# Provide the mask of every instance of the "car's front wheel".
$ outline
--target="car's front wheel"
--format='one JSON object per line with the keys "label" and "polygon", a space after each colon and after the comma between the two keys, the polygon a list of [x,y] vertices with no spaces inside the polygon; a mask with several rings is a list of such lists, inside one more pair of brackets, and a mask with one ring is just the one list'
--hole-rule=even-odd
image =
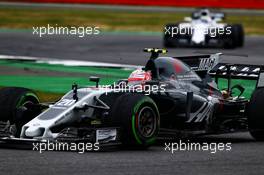
{"label": "car's front wheel", "polygon": [[0,121],[5,122],[10,124],[10,131],[14,136],[19,137],[21,130],[22,126],[31,120],[38,115],[40,111],[36,110],[31,110],[30,107],[31,106],[39,103],[39,100],[36,94],[30,90],[25,88],[13,87],[7,87],[9,88],[4,88],[0,90],[0,109],[1,113],[0,117]]}
{"label": "car's front wheel", "polygon": [[145,148],[151,146],[154,142],[158,133],[159,129],[159,125],[160,121],[158,108],[153,100],[149,97],[142,94],[126,94],[120,96],[116,101],[115,105],[114,105],[110,115],[113,123],[120,126],[122,131],[121,134],[121,139],[124,144],[128,146],[133,146],[141,148]]}

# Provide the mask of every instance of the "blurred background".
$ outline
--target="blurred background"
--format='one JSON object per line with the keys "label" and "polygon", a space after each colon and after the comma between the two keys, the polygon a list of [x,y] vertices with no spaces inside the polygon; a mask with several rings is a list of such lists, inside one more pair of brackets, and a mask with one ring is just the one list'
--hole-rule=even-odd
{"label": "blurred background", "polygon": [[[107,84],[119,79],[126,78],[135,67],[144,65],[149,55],[141,51],[146,47],[163,48],[163,36],[164,26],[169,23],[175,23],[183,21],[184,17],[189,17],[193,11],[198,8],[205,7],[226,13],[225,23],[232,24],[243,24],[246,36],[244,47],[235,49],[207,48],[170,48],[167,56],[176,56],[191,55],[203,52],[208,53],[224,52],[226,53],[247,55],[250,57],[225,57],[222,61],[229,62],[252,64],[263,64],[264,24],[264,0],[157,0],[153,1],[147,0],[136,1],[132,0],[14,0],[8,1],[0,0],[0,87],[11,86],[22,86],[42,92],[46,92],[60,95],[68,91],[74,81],[82,86],[89,85],[88,76],[96,75],[102,78],[102,82]],[[47,27],[47,25],[54,26],[77,27],[100,27],[100,35],[89,35],[81,38],[75,35],[48,35],[41,37],[33,34],[33,27]],[[250,88],[255,89],[253,84]]]}
{"label": "blurred background", "polygon": [[100,26],[102,30],[111,31],[123,30],[128,31],[140,31],[161,32],[164,24],[183,20],[183,17],[187,15],[196,8],[204,7],[221,9],[228,14],[226,22],[231,23],[241,23],[245,26],[246,34],[263,34],[263,30],[264,20],[263,16],[264,2],[263,0],[182,0],[157,0],[153,1],[145,0],[138,1],[130,0],[13,0],[5,1],[1,0],[0,23],[0,28],[20,28],[18,29],[32,28],[32,26],[51,24],[52,25],[58,24],[59,25],[73,26],[86,25],[95,25]]}

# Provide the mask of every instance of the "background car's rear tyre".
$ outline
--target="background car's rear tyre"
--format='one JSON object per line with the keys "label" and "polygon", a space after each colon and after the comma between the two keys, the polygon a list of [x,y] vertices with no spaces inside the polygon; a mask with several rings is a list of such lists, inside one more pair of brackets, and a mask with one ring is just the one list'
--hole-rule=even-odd
{"label": "background car's rear tyre", "polygon": [[264,88],[259,88],[261,89],[256,89],[251,98],[250,101],[248,108],[248,125],[250,134],[257,140],[260,141],[264,141],[264,110],[263,106],[264,98]]}
{"label": "background car's rear tyre", "polygon": [[13,87],[7,87],[9,88],[4,88],[0,90],[0,109],[1,113],[0,117],[0,121],[6,122],[9,121],[11,125],[14,125],[16,130],[14,134],[15,136],[19,136],[20,135],[21,127],[36,116],[37,115],[38,115],[40,111],[32,111],[27,107],[30,105],[39,103],[39,100],[36,94],[30,90],[25,88]]}
{"label": "background car's rear tyre", "polygon": [[230,34],[226,34],[224,38],[225,42],[224,40],[224,47],[227,48],[231,49],[237,47],[242,47],[244,44],[244,33],[243,26],[240,24],[236,24],[232,25],[228,25],[226,26],[226,30],[225,30],[226,32],[230,30],[231,32]]}
{"label": "background car's rear tyre", "polygon": [[234,39],[237,47],[242,47],[244,44],[244,33],[243,26],[240,24],[236,24],[232,25],[234,33]]}
{"label": "background car's rear tyre", "polygon": [[149,97],[142,94],[125,94],[118,97],[118,98],[110,113],[111,119],[114,125],[121,126],[122,133],[121,138],[122,143],[126,146],[132,146],[135,148],[146,148],[152,145],[154,142],[159,130],[159,114],[158,109],[154,101]]}

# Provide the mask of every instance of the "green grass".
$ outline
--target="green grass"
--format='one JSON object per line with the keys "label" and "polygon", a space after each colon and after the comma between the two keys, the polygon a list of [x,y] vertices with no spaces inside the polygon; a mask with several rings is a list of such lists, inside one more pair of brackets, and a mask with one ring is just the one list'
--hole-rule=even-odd
{"label": "green grass", "polygon": [[[23,29],[28,29],[32,30],[32,26],[47,26],[47,24],[53,25],[64,26],[99,26],[102,30],[107,31],[139,31],[160,32],[163,30],[163,26],[168,23],[173,23],[178,21],[182,21],[185,16],[189,16],[189,13],[176,13],[172,12],[168,13],[164,12],[144,12],[103,10],[79,9],[65,9],[61,8],[57,9],[39,8],[29,8],[10,7],[6,8],[1,8],[0,13],[0,28]],[[254,16],[240,15],[228,15],[226,23],[242,23],[245,28],[246,34],[264,34],[264,16],[259,15]]]}
{"label": "green grass", "polygon": [[[131,70],[127,70],[116,68],[93,67],[73,66],[55,65],[51,65],[44,63],[36,63],[29,61],[28,62],[16,61],[0,60],[0,66],[10,67],[10,70],[15,70],[11,68],[23,69],[31,72],[46,71],[53,72],[53,74],[59,73],[71,73],[76,75],[70,77],[69,75],[63,76],[55,76],[35,75],[37,76],[29,75],[0,75],[0,87],[23,87],[31,89],[35,91],[39,97],[42,102],[54,101],[60,98],[64,94],[70,90],[73,83],[77,83],[80,87],[84,87],[88,86],[95,85],[95,83],[88,81],[89,75],[95,75],[100,77],[100,85],[107,85],[112,83],[118,80],[118,79],[127,78],[131,72]],[[77,73],[81,74],[78,76],[75,74]],[[39,74],[45,74],[44,72]]]}
{"label": "green grass", "polygon": [[91,67],[77,66],[68,66],[58,65],[54,64],[54,65],[43,63],[28,62],[18,61],[0,60],[0,65],[2,66],[13,67],[31,70],[37,70],[54,71],[58,72],[75,73],[80,73],[87,74],[87,79],[89,74],[90,75],[95,75],[105,77],[122,79],[123,77],[127,77],[131,72],[131,70],[126,70],[118,68]]}
{"label": "green grass", "polygon": [[[95,75],[100,77],[100,84],[107,85],[112,83],[120,79],[127,78],[130,74],[132,70],[126,70],[118,68],[91,67],[77,66],[71,66],[57,65],[59,64],[52,65],[44,63],[37,63],[29,61],[26,62],[20,61],[0,60],[0,66],[10,67],[10,70],[15,70],[11,68],[16,68],[26,70],[24,75],[10,75],[3,73],[0,76],[0,87],[13,86],[24,87],[32,89],[43,92],[60,93],[64,93],[70,90],[73,83],[77,83],[81,87],[87,86],[94,85],[94,83],[88,80],[89,76]],[[48,71],[49,73],[54,72],[50,75],[46,77],[45,72],[40,71]],[[27,74],[27,73],[36,72],[40,72],[35,75]],[[64,73],[71,73],[69,74],[62,74]]]}

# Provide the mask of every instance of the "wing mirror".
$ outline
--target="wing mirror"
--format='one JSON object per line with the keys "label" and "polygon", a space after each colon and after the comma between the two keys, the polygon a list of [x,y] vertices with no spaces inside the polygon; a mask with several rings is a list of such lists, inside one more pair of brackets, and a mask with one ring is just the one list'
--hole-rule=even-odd
{"label": "wing mirror", "polygon": [[96,84],[96,88],[98,88],[99,84],[100,78],[95,76],[91,76],[90,78],[89,76],[89,81],[97,83]]}

